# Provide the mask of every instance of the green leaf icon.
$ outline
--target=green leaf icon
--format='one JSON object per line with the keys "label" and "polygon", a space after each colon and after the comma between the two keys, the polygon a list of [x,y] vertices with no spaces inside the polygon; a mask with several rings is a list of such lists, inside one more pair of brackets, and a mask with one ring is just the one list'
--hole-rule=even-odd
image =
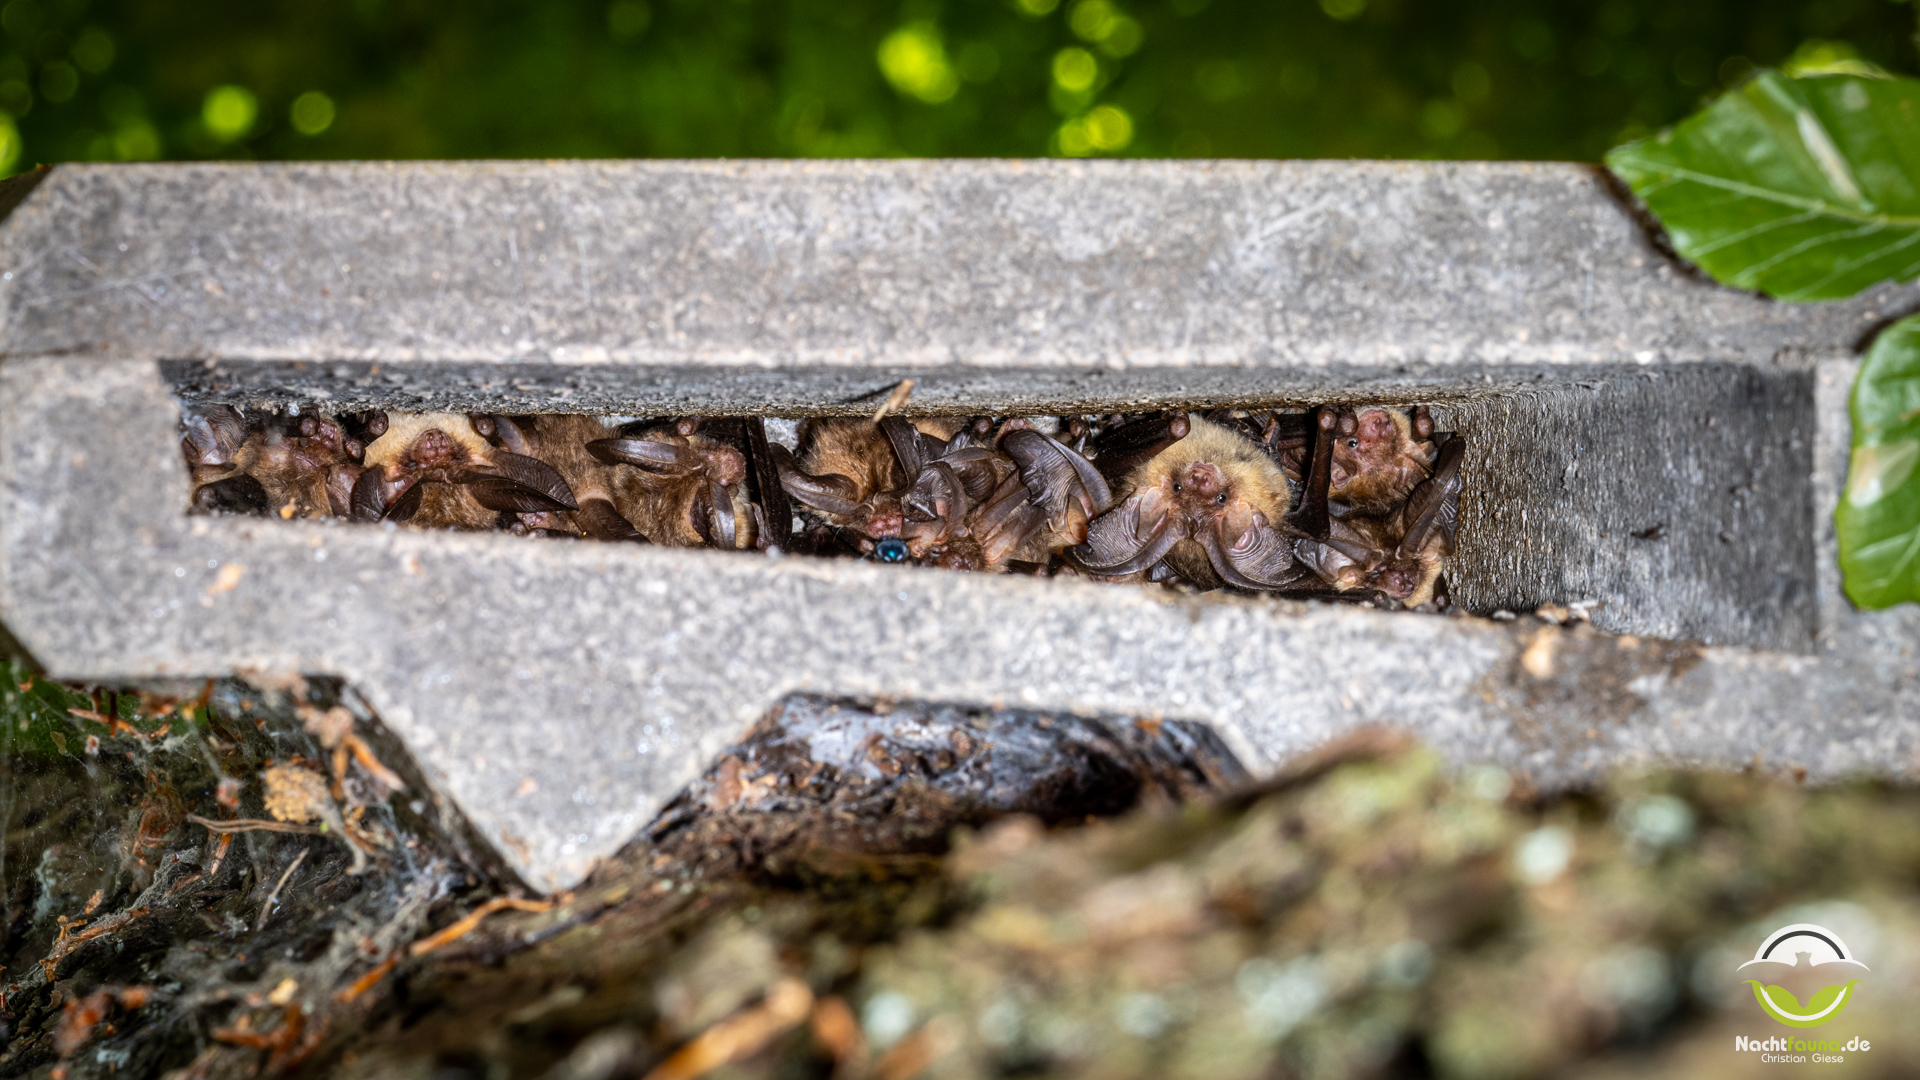
{"label": "green leaf icon", "polygon": [[1772,1018],[1785,1025],[1804,1028],[1821,1026],[1840,1015],[1851,1000],[1853,987],[1858,986],[1858,980],[1828,986],[1814,993],[1803,1007],[1796,996],[1782,986],[1764,985],[1756,980],[1748,980],[1754,991],[1757,1002]]}

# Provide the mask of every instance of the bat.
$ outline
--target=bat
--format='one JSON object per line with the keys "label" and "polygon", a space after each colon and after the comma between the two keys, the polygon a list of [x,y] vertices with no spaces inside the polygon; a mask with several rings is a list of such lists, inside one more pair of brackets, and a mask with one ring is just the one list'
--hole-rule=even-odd
{"label": "bat", "polygon": [[[1062,556],[1077,571],[1098,577],[1131,577],[1150,575],[1163,560],[1172,573],[1203,589],[1223,585],[1254,591],[1281,591],[1307,580],[1307,571],[1294,560],[1286,518],[1292,498],[1284,471],[1262,447],[1233,430],[1198,417],[1176,416],[1152,421],[1153,431],[1124,426],[1114,432],[1122,461],[1139,461],[1121,481],[1117,504],[1090,522],[1084,543],[1064,549]],[[1103,435],[1094,459],[1096,465],[1110,456]],[[1185,435],[1165,441],[1183,426]],[[1147,456],[1146,448],[1162,447]]]}
{"label": "bat", "polygon": [[385,432],[365,448],[364,469],[350,491],[349,516],[360,520],[405,522],[417,527],[476,530],[497,528],[501,514],[576,510],[579,506],[563,475],[538,458],[491,445],[479,432],[474,418],[454,413],[390,413]]}
{"label": "bat", "polygon": [[360,475],[364,445],[331,420],[312,415],[295,418],[264,414],[249,418],[228,405],[212,405],[186,411],[182,447],[196,485],[191,505],[199,511],[256,514],[276,513],[289,518],[347,514],[352,489]]}
{"label": "bat", "polygon": [[747,461],[741,450],[703,433],[701,421],[695,417],[666,421],[643,421],[623,427],[618,435],[587,441],[584,449],[600,462],[615,466],[611,496],[617,514],[653,543],[672,546],[711,546],[727,549],[753,548],[762,529],[746,493]]}
{"label": "bat", "polygon": [[1405,500],[1384,513],[1368,514],[1351,510],[1329,516],[1327,529],[1321,535],[1297,539],[1293,546],[1298,560],[1329,586],[1340,592],[1366,590],[1394,604],[1412,607],[1444,600],[1438,591],[1446,560],[1452,553],[1459,512],[1465,439],[1447,432],[1436,437],[1439,447],[1430,475],[1415,485]]}

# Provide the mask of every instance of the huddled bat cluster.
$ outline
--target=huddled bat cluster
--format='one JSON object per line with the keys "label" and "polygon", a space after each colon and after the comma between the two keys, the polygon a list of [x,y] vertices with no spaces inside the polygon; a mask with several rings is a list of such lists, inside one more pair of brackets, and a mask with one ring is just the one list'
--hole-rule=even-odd
{"label": "huddled bat cluster", "polygon": [[1368,601],[1383,606],[1447,606],[1443,573],[1457,524],[1464,440],[1435,428],[1426,408],[1324,406],[1308,411],[1222,409],[1127,416],[833,419],[803,420],[790,447],[771,439],[759,418],[673,418],[620,422],[595,416],[369,412],[291,417],[210,404],[186,410],[182,447],[193,478],[194,511],[399,522],[412,526],[732,549],[767,549],[976,571],[1060,575]]}

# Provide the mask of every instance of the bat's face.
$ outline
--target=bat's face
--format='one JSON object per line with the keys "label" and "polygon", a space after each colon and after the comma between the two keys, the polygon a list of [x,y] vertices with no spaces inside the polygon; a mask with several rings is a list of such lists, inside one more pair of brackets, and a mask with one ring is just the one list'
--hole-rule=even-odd
{"label": "bat's face", "polygon": [[1331,476],[1333,485],[1339,486],[1362,474],[1388,465],[1403,452],[1404,437],[1395,423],[1393,414],[1382,408],[1364,408],[1353,416],[1352,430],[1343,430],[1334,441]]}
{"label": "bat's face", "polygon": [[1170,472],[1156,492],[1172,512],[1195,532],[1208,530],[1228,538],[1237,536],[1253,522],[1254,507],[1247,489],[1249,481],[1236,470],[1217,462],[1200,460],[1185,463]]}

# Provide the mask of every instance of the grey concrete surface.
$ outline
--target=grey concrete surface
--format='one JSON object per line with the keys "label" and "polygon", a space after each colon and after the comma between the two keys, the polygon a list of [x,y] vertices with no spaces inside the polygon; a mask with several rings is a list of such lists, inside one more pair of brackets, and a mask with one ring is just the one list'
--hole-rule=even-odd
{"label": "grey concrete surface", "polygon": [[[1860,616],[1838,599],[1827,519],[1844,461],[1846,359],[1871,327],[1913,305],[1911,287],[1817,308],[1778,305],[1695,281],[1663,261],[1589,171],[1571,166],[986,163],[634,164],[56,168],[0,227],[0,622],[55,677],[116,682],[302,671],[348,679],[515,873],[542,891],[574,884],[751,722],[796,690],[1209,721],[1255,773],[1361,723],[1408,727],[1460,761],[1492,760],[1554,785],[1621,763],[1767,763],[1821,778],[1920,771],[1920,677],[1913,612]],[[1590,599],[1607,627],[1766,644],[1740,649],[1514,622],[1415,615],[818,561],[296,522],[187,518],[176,393],[307,404],[473,404],[492,408],[840,411],[910,372],[920,407],[1100,406],[1323,395],[1436,398],[1476,440],[1462,578],[1484,603]],[[1664,540],[1630,537],[1665,519]]]}
{"label": "grey concrete surface", "polygon": [[925,161],[915,162],[654,162],[60,166],[0,226],[10,277],[0,277],[6,353],[157,358],[193,392],[321,403],[682,411],[853,411],[905,374],[917,377],[921,408],[1027,410],[1165,400],[1461,393],[1573,377],[1591,365],[1711,361],[1774,365],[1848,347],[1875,324],[1920,303],[1912,285],[1838,305],[1784,305],[1693,279],[1658,253],[1594,168],[1568,165],[1466,163]]}
{"label": "grey concrete surface", "polygon": [[1471,612],[1531,611],[1543,604],[1589,601],[1596,626],[1619,632],[1809,653],[1818,629],[1811,475],[1817,424],[1811,370],[1703,363],[1646,367],[1552,387],[1481,398],[1437,412],[1436,420],[1470,440],[1458,551],[1450,573],[1456,600]]}

